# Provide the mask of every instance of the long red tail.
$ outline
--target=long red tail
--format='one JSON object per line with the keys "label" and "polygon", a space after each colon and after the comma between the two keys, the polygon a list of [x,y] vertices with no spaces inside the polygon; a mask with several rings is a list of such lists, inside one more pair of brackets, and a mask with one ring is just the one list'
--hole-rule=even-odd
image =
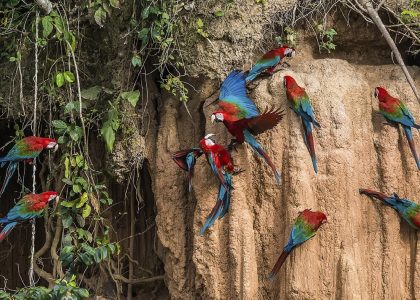
{"label": "long red tail", "polygon": [[369,189],[359,189],[359,193],[362,194],[366,195],[373,198],[384,201],[384,200],[389,197],[385,194],[381,192],[374,191]]}
{"label": "long red tail", "polygon": [[281,254],[273,268],[271,272],[269,273],[268,278],[271,280],[275,279],[274,278],[278,273],[281,267],[290,253],[290,252],[283,250],[282,254]]}

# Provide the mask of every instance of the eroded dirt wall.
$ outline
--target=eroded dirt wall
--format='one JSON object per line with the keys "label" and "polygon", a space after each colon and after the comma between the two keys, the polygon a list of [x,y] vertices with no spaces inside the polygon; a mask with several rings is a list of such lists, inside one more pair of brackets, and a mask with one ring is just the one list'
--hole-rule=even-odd
{"label": "eroded dirt wall", "polygon": [[[379,66],[353,65],[345,60],[297,58],[292,61],[292,67],[258,83],[250,93],[260,109],[273,106],[285,107],[285,117],[276,129],[257,137],[282,173],[282,185],[277,186],[269,169],[245,146],[240,146],[233,160],[246,171],[234,178],[234,189],[230,213],[202,236],[197,235],[215,202],[217,184],[204,158],[197,163],[192,194],[187,194],[187,175],[171,161],[170,152],[196,145],[204,131],[198,124],[204,124],[206,133],[215,132],[217,142],[227,143],[230,137],[222,124],[211,125],[209,117],[215,106],[202,107],[201,102],[213,92],[217,84],[206,81],[189,105],[193,112],[201,113],[194,128],[181,104],[175,99],[167,99],[162,108],[157,139],[154,184],[157,213],[158,236],[164,248],[163,257],[169,290],[173,299],[413,299],[419,297],[419,247],[417,234],[389,208],[358,194],[358,188],[367,187],[390,193],[394,191],[419,203],[420,177],[402,131],[383,124],[384,120],[378,113],[378,102],[372,95],[376,85],[386,86],[392,94],[407,102],[414,116],[420,120],[420,109],[399,67],[390,65]],[[314,173],[309,155],[304,144],[300,119],[288,107],[282,80],[284,74],[292,74],[306,89],[311,98],[315,113],[322,127],[314,133],[319,169],[318,175]],[[298,212],[306,208],[325,211],[329,220],[316,236],[291,254],[275,281],[271,282],[265,279],[287,240],[291,225]],[[420,83],[419,68],[411,68],[414,78]],[[413,136],[420,150],[420,134],[416,131]]]}

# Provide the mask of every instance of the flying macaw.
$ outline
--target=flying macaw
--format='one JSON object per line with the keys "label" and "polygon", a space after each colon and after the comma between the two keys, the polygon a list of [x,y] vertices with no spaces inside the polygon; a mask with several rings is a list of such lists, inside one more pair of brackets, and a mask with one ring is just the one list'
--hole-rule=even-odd
{"label": "flying macaw", "polygon": [[390,196],[385,195],[384,193],[373,191],[369,189],[360,189],[358,193],[380,200],[397,211],[398,214],[412,227],[417,230],[420,230],[420,205],[417,204],[407,199],[401,198],[395,193]]}
{"label": "flying macaw", "polygon": [[291,57],[295,56],[296,52],[294,48],[291,48],[286,45],[277,48],[272,50],[263,55],[255,64],[249,72],[246,78],[246,82],[252,81],[260,74],[265,71],[271,75],[274,73],[276,67],[281,64],[284,57]]}
{"label": "flying macaw", "polygon": [[203,153],[201,149],[199,148],[194,148],[186,150],[181,150],[174,153],[173,152],[172,158],[177,164],[179,167],[188,172],[189,188],[189,192],[191,192],[192,188],[192,179],[194,172],[194,168],[196,161]]}
{"label": "flying macaw", "polygon": [[315,236],[316,232],[322,224],[323,224],[328,220],[325,214],[321,212],[313,212],[309,209],[306,209],[302,212],[301,212],[295,221],[290,234],[288,242],[284,248],[281,254],[273,268],[268,277],[271,281],[276,276],[287,257],[293,249],[311,238]]}
{"label": "flying macaw", "polygon": [[213,172],[218,178],[220,182],[216,205],[214,206],[205,223],[201,229],[199,235],[202,235],[207,229],[213,225],[217,218],[221,219],[229,210],[232,187],[232,175],[237,173],[233,164],[232,159],[228,151],[224,147],[216,143],[211,137],[215,134],[207,134],[200,142],[200,147],[205,154],[208,162]]}
{"label": "flying macaw", "polygon": [[58,144],[56,140],[48,138],[37,137],[33,136],[29,136],[17,141],[15,145],[9,151],[6,156],[0,158],[0,168],[4,167],[8,163],[5,179],[2,187],[0,191],[0,198],[7,186],[10,179],[13,175],[17,167],[19,161],[24,161],[32,163],[33,159],[37,158],[43,149],[50,149],[54,148],[54,152],[58,149]]}
{"label": "flying macaw", "polygon": [[420,171],[420,161],[417,154],[412,134],[411,128],[413,127],[420,130],[420,125],[416,124],[414,119],[411,113],[405,104],[405,103],[396,98],[392,97],[383,87],[376,87],[375,92],[375,97],[377,97],[379,101],[379,105],[380,113],[385,117],[387,121],[393,124],[401,124],[403,128],[411,150],[413,156],[416,162],[417,167]]}
{"label": "flying macaw", "polygon": [[286,90],[286,94],[288,99],[292,105],[292,109],[301,117],[304,130],[305,143],[310,154],[312,161],[313,167],[316,174],[318,170],[313,137],[312,130],[312,124],[318,128],[320,128],[320,125],[315,119],[312,106],[309,98],[304,88],[300,87],[292,76],[284,76],[284,85]]}
{"label": "flying macaw", "polygon": [[263,158],[273,171],[277,183],[280,184],[281,179],[280,174],[262,147],[253,136],[262,133],[274,127],[279,123],[283,116],[281,111],[277,109],[268,110],[261,114],[253,101],[246,95],[246,89],[245,74],[236,70],[231,72],[222,84],[218,103],[220,110],[215,111],[211,117],[211,122],[223,122],[230,133],[235,137],[231,142],[229,148],[237,144],[242,144],[244,141],[248,143],[252,149],[259,156]]}
{"label": "flying macaw", "polygon": [[3,227],[2,231],[0,233],[0,242],[4,240],[18,223],[21,223],[27,220],[39,217],[43,214],[50,201],[59,200],[59,197],[57,193],[52,191],[48,191],[40,194],[28,194],[23,197],[8,213],[6,217],[0,219],[0,226]]}

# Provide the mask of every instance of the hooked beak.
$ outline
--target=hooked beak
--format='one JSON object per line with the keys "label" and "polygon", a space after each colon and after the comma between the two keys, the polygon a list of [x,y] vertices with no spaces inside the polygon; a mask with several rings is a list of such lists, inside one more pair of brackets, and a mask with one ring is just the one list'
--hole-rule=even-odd
{"label": "hooked beak", "polygon": [[211,116],[211,123],[214,124],[215,122],[215,120],[216,118],[214,114]]}
{"label": "hooked beak", "polygon": [[212,136],[216,136],[214,135],[216,134],[210,133],[206,135],[205,138],[206,139],[208,139],[212,137]]}
{"label": "hooked beak", "polygon": [[53,148],[53,152],[56,152],[57,151],[59,146],[58,147],[58,142]]}

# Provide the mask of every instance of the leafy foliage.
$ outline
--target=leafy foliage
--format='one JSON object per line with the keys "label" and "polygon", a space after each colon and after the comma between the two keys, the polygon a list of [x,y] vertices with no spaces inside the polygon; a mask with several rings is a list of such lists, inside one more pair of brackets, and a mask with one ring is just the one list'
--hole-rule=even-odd
{"label": "leafy foliage", "polygon": [[329,53],[334,50],[336,49],[336,44],[333,42],[334,38],[337,34],[336,30],[332,28],[328,29],[325,29],[323,24],[318,24],[316,27],[318,33],[320,38],[320,47],[325,50]]}

